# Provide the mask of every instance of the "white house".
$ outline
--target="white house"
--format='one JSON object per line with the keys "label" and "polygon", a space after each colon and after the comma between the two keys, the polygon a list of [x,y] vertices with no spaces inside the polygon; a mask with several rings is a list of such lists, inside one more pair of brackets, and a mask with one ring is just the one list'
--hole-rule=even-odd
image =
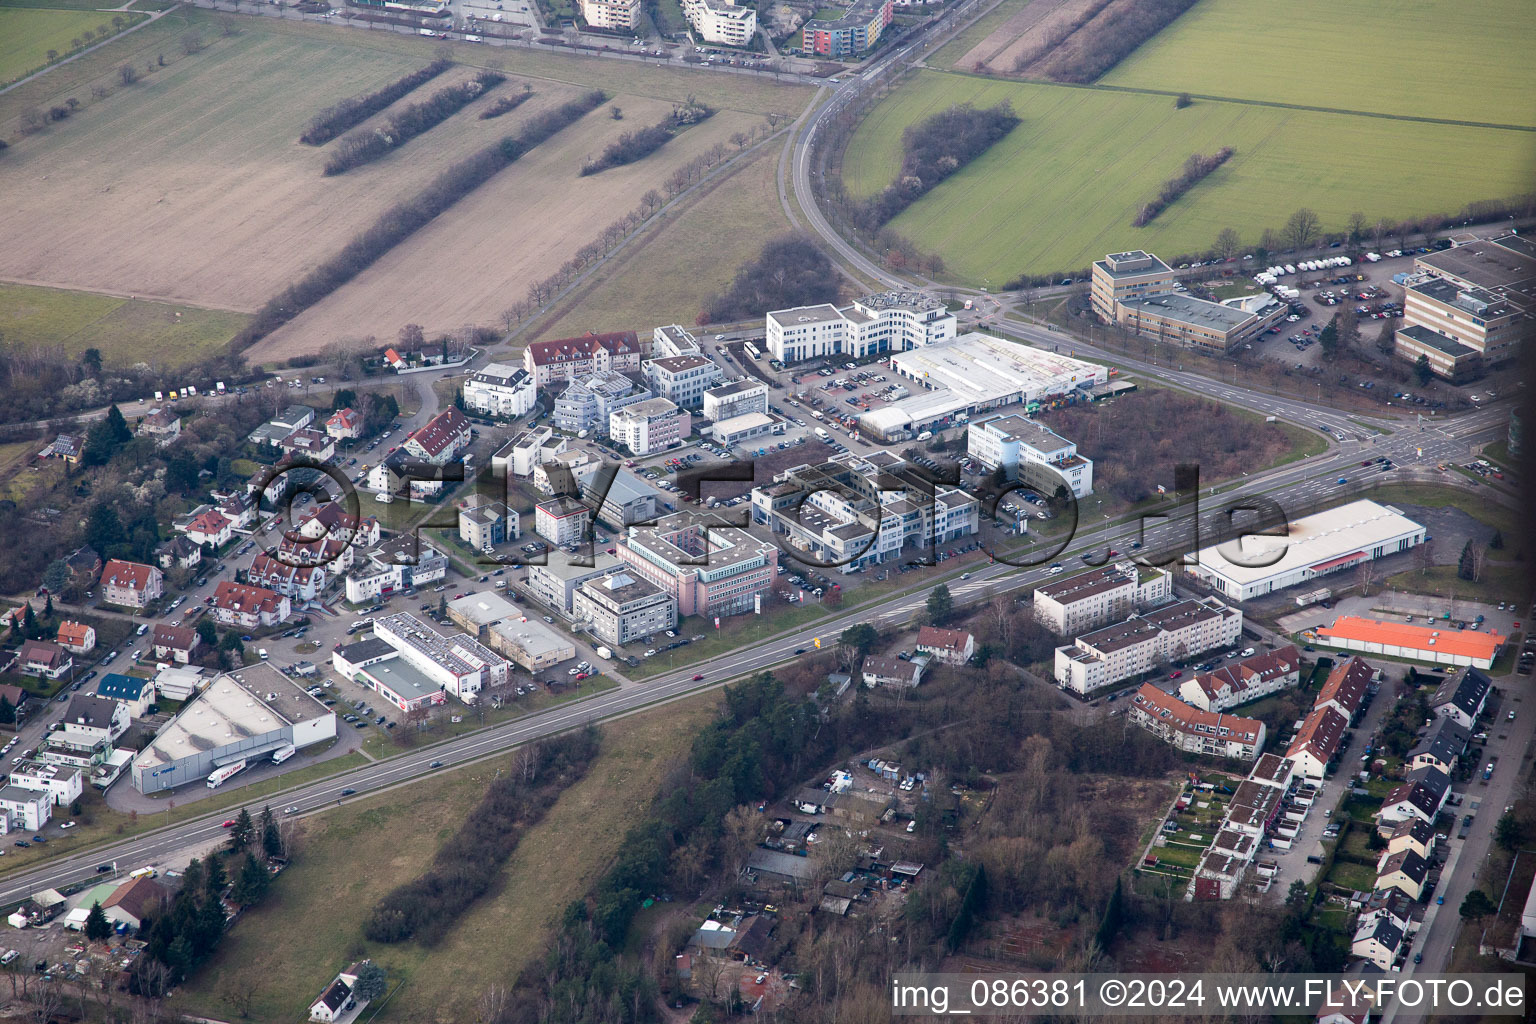
{"label": "white house", "polygon": [[536,389],[533,376],[525,369],[511,364],[493,362],[468,377],[463,384],[462,391],[465,407],[470,410],[492,416],[507,418],[515,418],[528,414],[535,407]]}

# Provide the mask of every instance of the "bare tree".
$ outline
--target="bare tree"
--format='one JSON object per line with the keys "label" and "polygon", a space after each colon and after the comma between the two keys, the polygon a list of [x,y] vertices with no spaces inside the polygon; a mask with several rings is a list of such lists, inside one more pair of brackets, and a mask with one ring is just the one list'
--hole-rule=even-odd
{"label": "bare tree", "polygon": [[1215,241],[1215,253],[1224,260],[1228,260],[1237,255],[1241,248],[1241,240],[1236,230],[1230,227],[1222,229]]}
{"label": "bare tree", "polygon": [[1283,229],[1283,235],[1290,249],[1298,250],[1306,248],[1317,238],[1320,222],[1317,214],[1308,208],[1304,207],[1297,210],[1287,221]]}
{"label": "bare tree", "polygon": [[63,994],[61,988],[52,981],[40,980],[36,987],[31,990],[28,996],[30,1018],[38,1024],[49,1024],[63,1005]]}
{"label": "bare tree", "polygon": [[130,64],[122,64],[118,70],[118,76],[122,85],[127,86],[134,84],[138,78],[138,71]]}
{"label": "bare tree", "polygon": [[1369,596],[1371,586],[1374,576],[1374,563],[1370,558],[1361,562],[1357,569],[1357,580],[1362,596]]}
{"label": "bare tree", "polygon": [[1480,582],[1487,561],[1487,553],[1485,548],[1475,544],[1472,549],[1472,582]]}
{"label": "bare tree", "polygon": [[1433,540],[1426,540],[1415,548],[1415,557],[1416,565],[1423,576],[1434,564]]}
{"label": "bare tree", "polygon": [[477,1024],[499,1024],[506,1019],[511,1006],[511,992],[505,985],[493,983],[481,995],[478,1001],[476,1020]]}
{"label": "bare tree", "polygon": [[256,993],[256,987],[253,980],[245,976],[237,976],[225,985],[223,991],[223,998],[241,1018],[249,1018]]}

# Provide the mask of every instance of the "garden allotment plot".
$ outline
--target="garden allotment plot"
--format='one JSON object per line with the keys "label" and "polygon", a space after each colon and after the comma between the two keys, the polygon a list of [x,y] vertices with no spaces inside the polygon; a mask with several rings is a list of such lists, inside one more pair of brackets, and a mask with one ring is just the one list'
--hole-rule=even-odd
{"label": "garden allotment plot", "polygon": [[[1314,208],[1327,230],[1342,230],[1353,211],[1388,220],[1459,209],[1468,202],[1526,193],[1536,156],[1536,132],[1448,125],[1386,117],[1302,110],[1255,103],[1200,101],[1181,111],[1166,94],[993,80],[930,70],[913,78],[871,111],[854,136],[844,162],[844,179],[852,195],[867,196],[890,183],[899,166],[901,133],[908,126],[959,102],[985,107],[1007,100],[1023,122],[1009,136],[890,222],[893,230],[942,255],[951,275],[967,283],[997,287],[1019,274],[1079,270],[1107,252],[1139,247],[1171,255],[1206,250],[1228,225],[1251,245],[1265,228],[1279,228],[1298,206]],[[1211,153],[1223,146],[1235,147],[1234,157],[1142,229],[1130,226],[1137,210],[1194,152]]]}
{"label": "garden allotment plot", "polygon": [[1297,0],[1283,5],[1262,0],[1203,0],[1101,79],[1102,84],[1417,117],[1496,124],[1536,125],[1536,105],[1530,56],[1536,49],[1536,18],[1529,0],[1413,0],[1385,5],[1375,0]]}

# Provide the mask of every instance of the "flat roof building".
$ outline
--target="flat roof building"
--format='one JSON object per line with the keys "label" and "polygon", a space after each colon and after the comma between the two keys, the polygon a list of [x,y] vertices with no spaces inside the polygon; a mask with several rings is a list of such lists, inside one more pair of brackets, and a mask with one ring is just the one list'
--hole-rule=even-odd
{"label": "flat roof building", "polygon": [[843,308],[825,304],[770,311],[765,319],[765,344],[771,356],[785,363],[828,357],[861,358],[888,353],[902,352],[954,339],[958,320],[943,302],[921,292],[891,292],[868,295]]}
{"label": "flat roof building", "polygon": [[[1200,550],[1185,571],[1233,600],[1246,600],[1297,585],[1376,559],[1411,549],[1425,540],[1426,529],[1394,508],[1368,500],[1357,500],[1291,522],[1285,536],[1248,535]],[[1240,565],[1234,558],[1250,563]]]}
{"label": "flat roof building", "polygon": [[1101,365],[971,331],[950,341],[895,354],[890,357],[891,370],[914,383],[912,396],[860,415],[860,429],[881,440],[899,440],[925,429],[941,427],[953,421],[1012,404],[1024,403],[1026,411],[1033,411],[1042,400],[1108,381],[1108,369]]}
{"label": "flat roof building", "polygon": [[376,617],[373,624],[374,635],[395,647],[403,659],[413,665],[444,690],[467,704],[473,704],[483,689],[505,684],[508,678],[507,662],[470,635],[444,636],[408,612]]}
{"label": "flat roof building", "polygon": [[674,627],[677,623],[677,604],[675,599],[659,587],[631,572],[620,570],[610,575],[582,583],[575,592],[574,609],[577,624],[585,624],[592,634],[607,644],[623,645]]}
{"label": "flat roof building", "polygon": [[686,511],[666,516],[653,525],[631,527],[616,548],[619,558],[637,573],[676,599],[679,616],[694,615],[721,616],[751,611],[762,593],[770,588],[777,563],[777,548],[738,528],[730,528],[722,519],[709,513]]}
{"label": "flat roof building", "polygon": [[541,622],[534,621],[526,615],[497,621],[488,627],[487,642],[495,649],[531,673],[541,672],[576,656],[576,649],[573,641],[565,635]]}
{"label": "flat roof building", "polygon": [[302,748],[336,736],[336,715],[270,663],[260,663],[218,676],[168,724],[131,763],[133,788],[146,795],[204,780],[216,768],[266,755],[286,745]]}
{"label": "flat roof building", "polygon": [[1149,294],[1159,294],[1171,291],[1176,278],[1172,269],[1157,257],[1142,250],[1110,254],[1092,265],[1090,298],[1093,309],[1104,322],[1114,322],[1116,306],[1121,301]]}
{"label": "flat roof building", "polygon": [[[1007,413],[970,423],[967,432],[967,451],[990,469],[1003,469],[1010,479],[1020,478],[1021,465],[1048,466],[1061,476],[1071,493],[1080,500],[1093,494],[1093,462],[1078,454],[1077,445],[1037,421],[1018,414]],[[1045,493],[1054,495],[1056,487],[1049,487]]]}
{"label": "flat roof building", "polygon": [[1455,666],[1473,666],[1488,670],[1507,638],[1493,631],[1457,629],[1439,625],[1423,625],[1384,621],[1358,616],[1339,616],[1333,624],[1316,630],[1317,642],[1342,649]]}

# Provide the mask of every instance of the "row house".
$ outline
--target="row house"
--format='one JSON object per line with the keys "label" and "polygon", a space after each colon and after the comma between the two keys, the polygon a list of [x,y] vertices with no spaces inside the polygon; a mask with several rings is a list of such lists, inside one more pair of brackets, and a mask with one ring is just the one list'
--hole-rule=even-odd
{"label": "row house", "polygon": [[1492,687],[1490,676],[1475,667],[1466,667],[1455,671],[1443,681],[1429,701],[1429,706],[1435,715],[1450,719],[1466,730],[1471,731],[1484,710]]}
{"label": "row house", "polygon": [[1451,790],[1451,777],[1436,767],[1423,767],[1409,770],[1405,775],[1405,779],[1388,793],[1377,816],[1380,829],[1388,831],[1395,829],[1401,822],[1415,818],[1432,825],[1444,806]]}
{"label": "row house", "polygon": [[1180,697],[1186,702],[1205,711],[1221,711],[1260,699],[1271,694],[1297,685],[1300,677],[1300,656],[1294,644],[1273,651],[1256,655],[1209,673],[1200,673],[1180,686]]}
{"label": "row house", "polygon": [[1133,698],[1129,718],[1164,741],[1185,752],[1251,761],[1262,752],[1265,736],[1265,726],[1263,722],[1200,709],[1187,704],[1150,683],[1145,683]]}
{"label": "row house", "polygon": [[1452,718],[1437,716],[1421,734],[1405,758],[1405,767],[1410,768],[1433,767],[1448,774],[1453,773],[1460,757],[1466,750],[1472,735]]}
{"label": "row house", "polygon": [[1303,721],[1303,725],[1288,748],[1286,756],[1296,764],[1299,773],[1311,779],[1323,779],[1329,764],[1333,762],[1341,751],[1349,720],[1331,704],[1314,708]]}

